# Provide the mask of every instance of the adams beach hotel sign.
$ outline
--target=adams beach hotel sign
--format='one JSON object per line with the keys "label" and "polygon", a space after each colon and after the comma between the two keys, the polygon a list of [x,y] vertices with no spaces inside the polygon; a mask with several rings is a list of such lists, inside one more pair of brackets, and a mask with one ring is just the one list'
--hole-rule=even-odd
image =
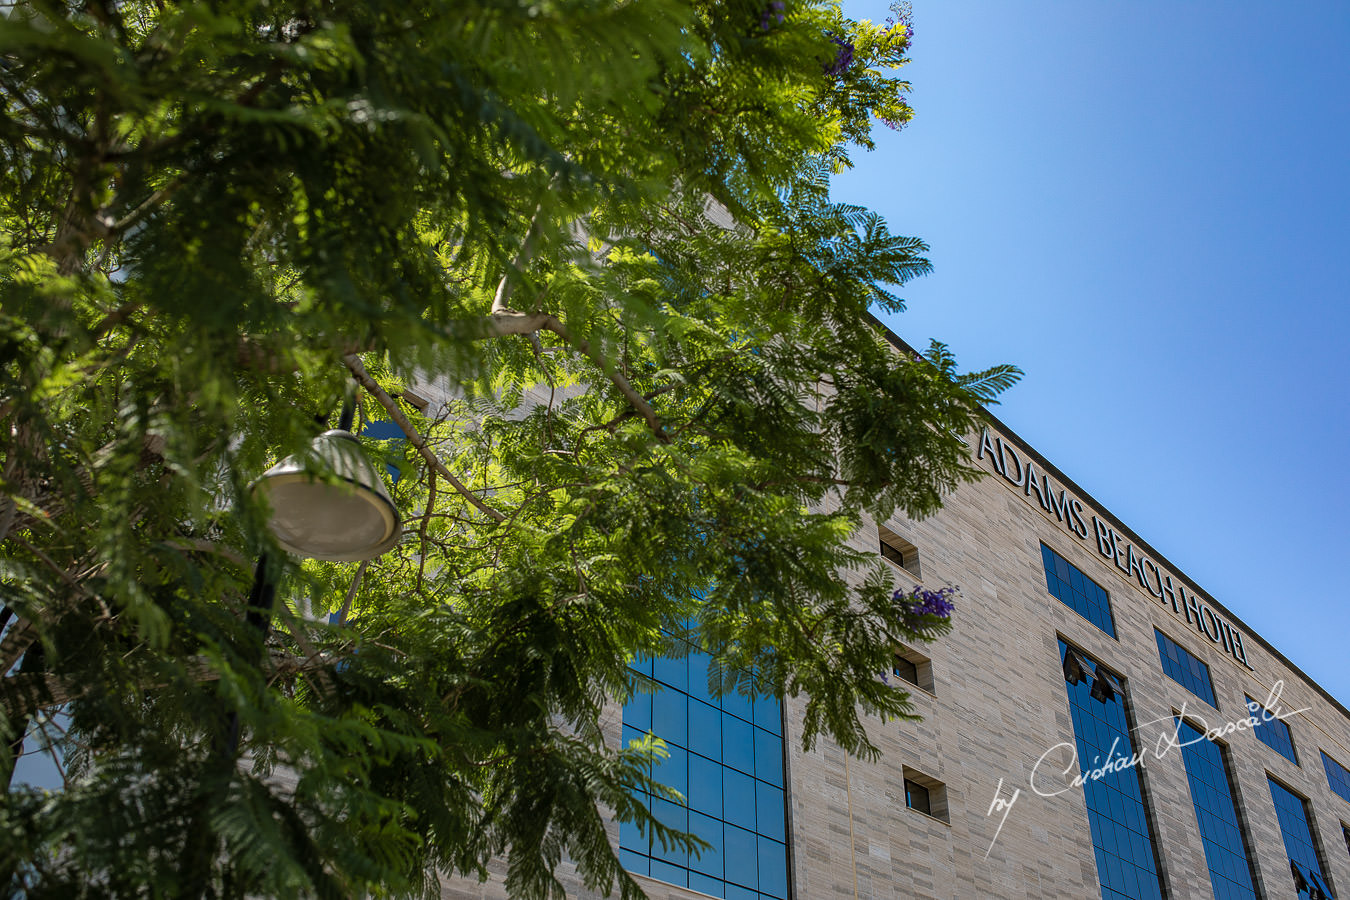
{"label": "adams beach hotel sign", "polygon": [[1087,510],[1079,499],[1054,482],[1036,463],[986,427],[982,429],[974,455],[1046,513],[1054,516],[1064,530],[1085,543],[1094,544],[1104,563],[1112,565],[1126,578],[1135,582],[1163,606],[1249,669],[1243,635],[1199,594],[1187,588],[1150,558],[1121,537],[1108,522]]}

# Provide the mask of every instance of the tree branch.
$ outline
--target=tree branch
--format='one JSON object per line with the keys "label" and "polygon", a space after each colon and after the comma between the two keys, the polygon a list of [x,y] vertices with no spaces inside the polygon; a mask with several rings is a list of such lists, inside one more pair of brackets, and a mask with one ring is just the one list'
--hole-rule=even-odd
{"label": "tree branch", "polygon": [[517,255],[506,272],[502,276],[495,294],[491,310],[493,316],[510,311],[508,303],[516,284],[523,275],[525,265],[532,256],[541,231],[542,219],[543,199],[542,195],[533,215],[525,238]]}
{"label": "tree branch", "polygon": [[502,522],[507,517],[487,504],[458,479],[430,449],[421,435],[398,406],[396,402],[368,373],[356,353],[343,356],[343,361],[356,379],[384,408],[404,432],[409,441],[434,470],[471,504],[496,522]]}
{"label": "tree branch", "polygon": [[629,403],[646,422],[654,435],[663,443],[672,443],[672,439],[664,429],[651,404],[635,390],[625,377],[594,350],[589,341],[573,338],[561,321],[555,316],[545,313],[523,313],[507,310],[494,313],[490,318],[490,332],[498,336],[518,334],[528,334],[542,330],[551,331],[586,356],[607,376]]}

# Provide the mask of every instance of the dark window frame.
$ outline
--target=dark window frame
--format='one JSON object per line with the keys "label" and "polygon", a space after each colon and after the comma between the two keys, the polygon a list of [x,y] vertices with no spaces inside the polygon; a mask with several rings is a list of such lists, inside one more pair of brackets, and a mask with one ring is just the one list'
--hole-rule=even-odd
{"label": "dark window frame", "polygon": [[[1205,661],[1163,632],[1155,627],[1155,633],[1162,669],[1171,679],[1186,688],[1198,698],[1204,701],[1217,710],[1219,708],[1209,668]],[[1168,652],[1169,648],[1176,651],[1176,658],[1171,657]]]}
{"label": "dark window frame", "polygon": [[893,656],[891,673],[909,685],[917,688],[931,695],[935,695],[935,685],[931,658],[909,647],[897,646],[893,651]]}
{"label": "dark window frame", "polygon": [[[950,825],[950,814],[946,784],[910,766],[902,766],[901,771],[905,792],[904,800],[906,808]],[[918,792],[922,792],[922,796],[926,803],[926,809],[914,804]]]}
{"label": "dark window frame", "polygon": [[[1322,882],[1326,882],[1326,859],[1319,841],[1313,809],[1309,799],[1267,771],[1268,784],[1277,816],[1277,827],[1281,834],[1287,857],[1291,864],[1296,863],[1306,871],[1311,868]],[[1295,813],[1300,817],[1303,833],[1292,835],[1286,827],[1287,815]],[[1295,800],[1297,804],[1281,803],[1280,791]],[[1310,866],[1307,853],[1298,844],[1305,844],[1310,851],[1315,867]],[[1298,895],[1301,899],[1305,894],[1299,891]],[[1294,846],[1290,846],[1292,836]]]}
{"label": "dark window frame", "polygon": [[1350,770],[1319,748],[1329,785],[1334,792],[1346,801],[1350,801]]}
{"label": "dark window frame", "polygon": [[[1287,760],[1297,766],[1301,766],[1297,749],[1288,723],[1278,718],[1272,717],[1267,719],[1265,715],[1269,711],[1249,695],[1244,695],[1250,717],[1257,720],[1251,731],[1262,743],[1274,750]],[[1288,746],[1288,753],[1283,747],[1286,742]]]}
{"label": "dark window frame", "polygon": [[[1259,896],[1256,887],[1255,853],[1241,809],[1237,783],[1232,765],[1230,748],[1222,741],[1204,736],[1209,726],[1191,721],[1174,710],[1174,715],[1179,722],[1177,737],[1183,739],[1183,765],[1214,895],[1232,898],[1249,896],[1254,900]],[[1233,878],[1224,857],[1213,852],[1211,846],[1232,857],[1241,856],[1248,880],[1245,886]],[[1237,848],[1223,841],[1224,826],[1236,829],[1239,839]],[[1205,781],[1206,767],[1222,775],[1222,784],[1215,785]],[[1184,728],[1192,729],[1196,734],[1183,733]],[[1200,749],[1207,744],[1212,750]]]}
{"label": "dark window frame", "polygon": [[[1113,890],[1127,895],[1142,886],[1146,897],[1158,900],[1168,895],[1159,853],[1158,826],[1143,767],[1126,767],[1104,773],[1098,778],[1083,778],[1082,787],[1090,827],[1094,836],[1093,850],[1103,897]],[[1105,759],[1112,745],[1118,758],[1127,758],[1139,751],[1134,737],[1137,732],[1127,681],[1062,635],[1058,636],[1060,671],[1066,690],[1079,772],[1085,774],[1092,768],[1094,759]],[[1109,689],[1101,691],[1098,682],[1103,680]],[[1075,657],[1075,666],[1066,661],[1070,655]]]}
{"label": "dark window frame", "polygon": [[910,779],[904,779],[907,808],[924,813],[926,815],[932,815],[931,795],[927,788]]}
{"label": "dark window frame", "polygon": [[1042,541],[1041,545],[1044,573],[1048,592],[1066,606],[1097,627],[1111,638],[1118,640],[1109,592],[1061,554]]}

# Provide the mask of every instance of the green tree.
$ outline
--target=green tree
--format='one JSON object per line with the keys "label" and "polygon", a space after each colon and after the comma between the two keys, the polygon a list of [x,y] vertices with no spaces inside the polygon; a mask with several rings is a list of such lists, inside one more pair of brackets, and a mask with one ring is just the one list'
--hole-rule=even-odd
{"label": "green tree", "polygon": [[[900,311],[893,287],[929,269],[920,240],[894,236],[874,213],[829,201],[828,180],[879,119],[903,125],[907,23],[853,22],[822,0],[370,0],[32,1],[5,5],[0,22],[0,490],[2,772],[26,723],[59,707],[67,785],[55,794],[11,787],[0,810],[0,878],[31,896],[391,896],[433,893],[438,872],[475,876],[500,856],[516,896],[559,896],[554,870],[567,855],[589,884],[638,896],[604,838],[607,815],[649,823],[629,792],[646,786],[654,744],[607,747],[597,720],[605,700],[638,689],[626,667],[636,654],[664,652],[663,628],[682,623],[715,658],[716,689],[807,697],[806,742],[828,735],[856,754],[872,752],[858,714],[908,715],[906,694],[881,680],[894,642],[938,634],[947,622],[895,597],[886,571],[844,544],[863,516],[928,515],[971,470],[957,437],[1017,374],[1010,366],[963,376],[941,344],[919,357],[890,348],[868,310]],[[397,549],[362,566],[286,559],[248,485],[275,459],[304,448],[356,381],[361,421],[395,420],[408,440],[366,446],[402,473],[392,491],[408,522]],[[280,588],[266,644],[247,613],[253,561],[265,552]],[[445,389],[446,403],[419,410],[403,391],[428,379]],[[351,618],[331,626],[304,612],[339,609],[350,596]],[[834,573],[863,567],[865,586],[850,589]]]}

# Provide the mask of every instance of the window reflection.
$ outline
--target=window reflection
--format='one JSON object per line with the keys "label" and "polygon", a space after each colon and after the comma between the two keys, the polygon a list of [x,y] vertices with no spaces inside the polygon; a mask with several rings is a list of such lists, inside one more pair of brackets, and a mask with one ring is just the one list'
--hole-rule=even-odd
{"label": "window reflection", "polygon": [[1082,782],[1103,900],[1162,900],[1154,843],[1145,809],[1140,778],[1136,768],[1107,766],[1108,760],[1127,759],[1137,751],[1126,718],[1123,696],[1119,692],[1094,690],[1105,674],[1085,653],[1072,651],[1077,667],[1068,665],[1069,648],[1062,639],[1059,644],[1076,743],[1078,767],[1083,774],[1095,773]]}
{"label": "window reflection", "polygon": [[1162,667],[1165,673],[1211,706],[1218,708],[1208,667],[1205,663],[1162,633],[1155,629]]}
{"label": "window reflection", "polygon": [[1215,898],[1238,900],[1256,897],[1248,847],[1238,819],[1231,783],[1231,774],[1224,759],[1223,748],[1187,722],[1183,721],[1178,724],[1177,736],[1182,743],[1182,754]]}
{"label": "window reflection", "polygon": [[635,695],[623,708],[623,741],[641,738],[648,729],[666,742],[670,756],[653,770],[656,778],[685,795],[687,806],[643,795],[648,807],[662,822],[690,832],[712,846],[698,855],[669,851],[643,837],[633,825],[620,825],[620,859],[628,870],[728,900],[786,900],[788,893],[781,702],[772,697],[747,698],[737,693],[714,699],[708,688],[708,656],[683,645],[684,656],[638,660],[632,668],[658,681],[656,693]]}
{"label": "window reflection", "polygon": [[1107,592],[1055,551],[1042,544],[1043,563],[1049,592],[1112,637],[1116,637],[1111,609]]}
{"label": "window reflection", "polygon": [[[1291,876],[1300,898],[1313,896],[1312,888],[1325,881],[1323,865],[1313,840],[1305,800],[1273,779],[1268,779],[1282,836],[1291,865]],[[1281,879],[1277,876],[1274,882],[1278,885]]]}

